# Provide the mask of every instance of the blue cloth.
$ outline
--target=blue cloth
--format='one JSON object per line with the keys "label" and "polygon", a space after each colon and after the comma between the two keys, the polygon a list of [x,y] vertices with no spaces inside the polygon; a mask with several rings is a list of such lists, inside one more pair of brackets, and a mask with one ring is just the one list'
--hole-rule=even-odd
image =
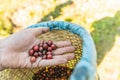
{"label": "blue cloth", "polygon": [[61,30],[66,30],[73,33],[78,35],[82,38],[83,42],[83,51],[81,60],[78,62],[71,76],[70,75],[70,80],[95,80],[96,74],[96,51],[94,43],[92,38],[90,34],[82,27],[78,25],[72,23],[61,21],[46,21],[48,22],[43,22],[29,26],[28,28],[44,27],[49,27],[51,31],[52,30],[56,30],[54,29]]}

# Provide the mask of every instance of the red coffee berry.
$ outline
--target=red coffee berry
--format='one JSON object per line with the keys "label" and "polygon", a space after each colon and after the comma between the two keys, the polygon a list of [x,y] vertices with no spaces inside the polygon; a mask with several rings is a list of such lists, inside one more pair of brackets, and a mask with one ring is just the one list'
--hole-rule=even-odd
{"label": "red coffee berry", "polygon": [[47,74],[43,74],[44,78],[46,75]]}
{"label": "red coffee berry", "polygon": [[39,56],[38,52],[35,52],[34,55],[36,58]]}
{"label": "red coffee berry", "polygon": [[32,56],[30,59],[30,60],[32,63],[36,61],[36,57]]}
{"label": "red coffee berry", "polygon": [[49,47],[50,46],[54,43],[50,40],[48,42]]}
{"label": "red coffee berry", "polygon": [[34,45],[36,46],[33,46],[33,49],[34,51],[38,51],[39,49],[38,45]]}
{"label": "red coffee berry", "polygon": [[42,52],[43,51],[43,47],[39,47],[39,51]]}
{"label": "red coffee berry", "polygon": [[42,47],[44,45],[41,43],[40,42],[39,47]]}
{"label": "red coffee berry", "polygon": [[52,55],[47,55],[47,59],[52,59],[53,58]]}
{"label": "red coffee berry", "polygon": [[48,47],[48,46],[45,42],[43,45],[44,50],[45,49],[49,48]]}
{"label": "red coffee berry", "polygon": [[51,47],[54,51],[57,47],[55,46],[57,45],[52,44]]}
{"label": "red coffee berry", "polygon": [[29,53],[29,56],[33,56],[34,54],[34,50],[32,49],[30,49],[28,53]]}
{"label": "red coffee berry", "polygon": [[39,51],[38,54],[41,58],[42,54],[41,51],[40,53]]}
{"label": "red coffee berry", "polygon": [[47,59],[47,57],[48,56],[44,55],[43,54],[42,59]]}
{"label": "red coffee berry", "polygon": [[47,50],[49,51],[52,51],[52,48],[50,47],[49,46]]}
{"label": "red coffee berry", "polygon": [[52,55],[52,52],[47,52],[47,55]]}

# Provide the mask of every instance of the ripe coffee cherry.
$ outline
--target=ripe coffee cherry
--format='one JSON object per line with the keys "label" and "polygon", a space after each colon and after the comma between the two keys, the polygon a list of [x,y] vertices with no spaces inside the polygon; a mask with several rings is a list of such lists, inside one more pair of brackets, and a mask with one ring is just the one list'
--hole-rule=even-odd
{"label": "ripe coffee cherry", "polygon": [[41,47],[43,47],[43,44],[41,43],[38,45]]}
{"label": "ripe coffee cherry", "polygon": [[36,52],[35,51],[34,55],[36,58],[40,55]]}
{"label": "ripe coffee cherry", "polygon": [[[72,72],[74,70],[67,67],[61,66],[53,66],[51,67],[44,68],[39,70],[38,72],[34,73],[33,80],[68,80],[68,79]],[[37,73],[38,73],[38,74],[37,75]]]}
{"label": "ripe coffee cherry", "polygon": [[42,57],[42,59],[52,59],[53,57],[52,49],[53,50],[55,50],[57,48],[55,44],[54,45],[52,41],[45,42],[47,41],[42,40],[38,45],[35,45],[31,48],[33,49],[30,49],[28,53],[29,53],[29,56],[31,56],[30,60],[31,62],[35,62],[38,57]]}
{"label": "ripe coffee cherry", "polygon": [[39,51],[42,52],[43,52],[43,47],[39,47]]}
{"label": "ripe coffee cherry", "polygon": [[36,46],[33,46],[33,49],[34,51],[38,51],[39,49],[38,45],[34,45]]}
{"label": "ripe coffee cherry", "polygon": [[47,55],[47,59],[52,59],[53,58],[52,55],[48,54],[50,55]]}
{"label": "ripe coffee cherry", "polygon": [[54,51],[57,47],[55,46],[57,45],[52,44],[51,47]]}
{"label": "ripe coffee cherry", "polygon": [[47,50],[49,51],[52,51],[52,48],[50,47],[49,46]]}
{"label": "ripe coffee cherry", "polygon": [[30,59],[30,60],[32,63],[36,61],[36,57],[32,56]]}
{"label": "ripe coffee cherry", "polygon": [[29,51],[29,56],[33,56],[34,55],[34,51],[35,50],[31,49]]}
{"label": "ripe coffee cherry", "polygon": [[46,77],[46,74],[43,74],[44,77]]}
{"label": "ripe coffee cherry", "polygon": [[50,46],[54,43],[50,40],[48,42],[49,47]]}
{"label": "ripe coffee cherry", "polygon": [[42,59],[47,59],[47,57],[48,56],[44,55],[43,54]]}
{"label": "ripe coffee cherry", "polygon": [[42,54],[41,51],[40,53],[39,51],[38,54],[41,58]]}
{"label": "ripe coffee cherry", "polygon": [[52,55],[52,52],[47,52],[47,55]]}
{"label": "ripe coffee cherry", "polygon": [[45,42],[43,45],[44,50],[45,49],[49,48],[48,47],[48,46]]}

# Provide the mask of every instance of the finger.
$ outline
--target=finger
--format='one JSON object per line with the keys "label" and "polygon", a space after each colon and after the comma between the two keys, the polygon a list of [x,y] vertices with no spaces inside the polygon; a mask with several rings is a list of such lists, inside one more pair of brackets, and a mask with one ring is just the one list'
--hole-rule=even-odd
{"label": "finger", "polygon": [[49,66],[61,64],[65,63],[69,60],[73,59],[74,58],[74,54],[66,54],[64,55],[54,56],[54,58],[53,59],[45,60],[41,60],[41,61],[38,66],[40,67],[43,66],[41,67],[48,66]]}
{"label": "finger", "polygon": [[43,60],[39,63],[38,67],[42,67],[55,65],[62,64],[66,63],[68,61],[65,59],[53,59],[49,60]]}
{"label": "finger", "polygon": [[75,57],[74,53],[70,53],[68,54],[60,55],[54,56],[54,59],[63,59],[70,60],[74,58]]}
{"label": "finger", "polygon": [[37,60],[35,62],[31,62],[30,59],[32,57],[29,57],[25,59],[24,64],[20,67],[23,68],[33,68],[38,67],[41,60],[42,60],[41,57],[35,59]]}
{"label": "finger", "polygon": [[38,67],[40,62],[42,59],[43,58],[39,57],[35,59],[37,60],[32,64],[32,67]]}
{"label": "finger", "polygon": [[54,42],[54,44],[58,47],[62,47],[71,46],[71,42],[69,41],[61,41],[57,42]]}
{"label": "finger", "polygon": [[30,62],[30,60],[28,61],[23,65],[26,65],[22,68],[31,68],[44,67],[53,65],[62,64],[67,62],[67,59],[61,58],[63,59],[58,58],[60,59],[53,59],[45,60],[41,60],[40,58],[38,59],[37,60],[37,61],[33,63]]}
{"label": "finger", "polygon": [[37,28],[31,28],[33,33],[36,35],[34,36],[37,36],[41,34],[45,33],[49,31],[49,28],[47,27],[39,27]]}
{"label": "finger", "polygon": [[[56,56],[53,57],[53,59],[45,60],[40,59],[42,58],[38,58],[37,57],[36,62],[32,63],[30,61],[30,57],[27,59],[25,60],[27,60],[24,65],[24,68],[29,68],[42,67],[56,65],[66,63],[67,61],[73,59],[75,55],[73,54],[75,53],[70,53],[72,54],[67,54]],[[22,68],[23,68],[23,67],[22,66]]]}
{"label": "finger", "polygon": [[32,64],[30,60],[30,57],[29,57],[25,58],[25,59],[21,61],[21,67],[19,68],[31,68],[32,66]]}
{"label": "finger", "polygon": [[75,48],[72,46],[67,47],[59,48],[54,51],[53,50],[53,54],[56,54],[54,55],[58,54],[57,55],[60,54],[71,52],[75,51]]}

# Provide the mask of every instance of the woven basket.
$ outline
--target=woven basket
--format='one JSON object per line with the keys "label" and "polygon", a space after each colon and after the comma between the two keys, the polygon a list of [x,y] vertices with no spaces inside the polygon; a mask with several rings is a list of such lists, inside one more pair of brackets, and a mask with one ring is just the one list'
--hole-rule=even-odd
{"label": "woven basket", "polygon": [[[38,38],[46,40],[61,41],[66,40],[71,41],[72,45],[76,48],[75,54],[75,58],[74,59],[69,61],[65,64],[61,64],[59,67],[67,67],[66,69],[66,73],[69,72],[69,75],[67,76],[63,76],[58,78],[54,78],[50,80],[81,80],[86,80],[86,78],[90,78],[87,80],[95,80],[96,68],[96,63],[95,48],[94,44],[90,35],[81,27],[77,25],[66,22],[60,21],[47,21],[49,22],[44,22],[33,25],[28,27],[29,28],[44,27],[48,27],[50,28],[50,32],[40,35]],[[44,69],[44,72],[46,71],[46,73],[46,74],[50,74],[46,70],[49,69],[50,68],[54,69],[52,68],[58,67],[58,66],[49,66],[44,68],[26,69],[7,69],[3,71],[0,72],[0,80],[33,80],[33,78],[35,75],[35,73],[42,70],[43,71]],[[47,80],[45,75],[45,78],[41,79],[42,80]],[[63,74],[62,71],[59,71],[60,74]],[[84,77],[85,77],[85,79],[81,78]],[[39,79],[34,79],[37,80],[41,80]],[[92,73],[92,74],[89,73],[93,72]],[[89,50],[89,54],[88,52]],[[51,79],[47,79],[49,80]],[[87,41],[89,42],[86,42]],[[92,76],[89,76],[90,75]]]}

